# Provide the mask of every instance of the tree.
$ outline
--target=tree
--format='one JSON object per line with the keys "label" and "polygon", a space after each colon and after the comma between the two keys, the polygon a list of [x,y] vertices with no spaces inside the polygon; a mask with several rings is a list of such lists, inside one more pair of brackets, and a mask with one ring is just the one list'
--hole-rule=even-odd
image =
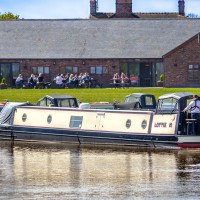
{"label": "tree", "polygon": [[3,19],[19,19],[19,15],[15,15],[10,12],[2,14],[0,12],[0,20]]}
{"label": "tree", "polygon": [[189,13],[188,16],[190,18],[198,18],[199,16],[198,15],[193,13]]}

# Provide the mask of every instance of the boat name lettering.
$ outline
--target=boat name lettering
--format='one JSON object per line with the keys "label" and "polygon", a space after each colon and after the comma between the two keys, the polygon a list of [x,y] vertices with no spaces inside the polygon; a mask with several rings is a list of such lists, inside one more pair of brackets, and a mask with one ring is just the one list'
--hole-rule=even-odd
{"label": "boat name lettering", "polygon": [[154,123],[154,127],[159,128],[166,128],[167,123]]}

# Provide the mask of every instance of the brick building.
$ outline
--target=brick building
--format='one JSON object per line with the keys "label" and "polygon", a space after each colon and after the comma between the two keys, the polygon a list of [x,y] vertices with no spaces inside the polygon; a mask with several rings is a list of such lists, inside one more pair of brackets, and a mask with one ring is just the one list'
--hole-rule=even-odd
{"label": "brick building", "polygon": [[15,79],[21,72],[26,80],[32,73],[36,74],[43,73],[46,81],[51,81],[58,74],[89,72],[94,79],[98,79],[105,86],[109,86],[110,80],[116,72],[120,73],[122,72],[126,73],[128,77],[135,77],[137,81],[132,84],[135,86],[157,86],[157,82],[161,74],[164,74],[164,86],[169,87],[192,86],[198,86],[200,82],[196,72],[199,71],[200,58],[199,45],[200,19],[196,18],[189,18],[185,17],[184,6],[184,0],[178,0],[179,13],[136,13],[132,12],[132,0],[116,0],[116,13],[103,13],[97,12],[97,0],[90,0],[90,19],[46,20],[0,20],[0,77],[5,77],[7,82],[10,86],[14,85]]}

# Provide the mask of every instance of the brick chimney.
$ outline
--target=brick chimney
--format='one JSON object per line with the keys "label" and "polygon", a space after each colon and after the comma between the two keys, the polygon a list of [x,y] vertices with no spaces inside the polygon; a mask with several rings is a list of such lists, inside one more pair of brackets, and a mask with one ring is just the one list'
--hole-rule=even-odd
{"label": "brick chimney", "polygon": [[119,18],[128,18],[132,17],[132,0],[116,0],[116,17]]}
{"label": "brick chimney", "polygon": [[95,0],[90,0],[90,15],[95,15],[97,10],[97,1]]}
{"label": "brick chimney", "polygon": [[178,1],[179,11],[179,15],[184,16],[185,16],[185,1],[184,0],[180,0]]}

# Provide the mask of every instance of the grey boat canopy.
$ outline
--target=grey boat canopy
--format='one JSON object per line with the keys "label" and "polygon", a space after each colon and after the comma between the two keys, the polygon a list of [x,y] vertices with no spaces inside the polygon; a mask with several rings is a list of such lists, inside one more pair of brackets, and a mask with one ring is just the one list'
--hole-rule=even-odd
{"label": "grey boat canopy", "polygon": [[179,92],[175,93],[171,93],[165,94],[159,97],[159,100],[170,98],[174,98],[178,100],[182,98],[193,98],[193,94],[189,92]]}

